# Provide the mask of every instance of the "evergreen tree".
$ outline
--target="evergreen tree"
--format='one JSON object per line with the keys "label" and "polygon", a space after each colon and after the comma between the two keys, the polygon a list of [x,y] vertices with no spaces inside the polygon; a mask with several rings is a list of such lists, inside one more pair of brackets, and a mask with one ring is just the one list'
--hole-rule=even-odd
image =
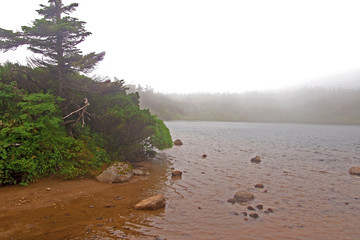
{"label": "evergreen tree", "polygon": [[85,30],[85,22],[81,21],[68,15],[75,10],[78,4],[74,3],[66,6],[62,4],[62,0],[48,0],[48,5],[40,5],[41,9],[37,10],[38,14],[43,17],[40,19],[35,19],[30,26],[22,26],[22,31],[16,32],[0,28],[0,50],[6,51],[11,50],[15,50],[18,46],[27,45],[29,50],[43,56],[28,59],[29,63],[35,66],[48,67],[56,72],[58,84],[58,94],[65,98],[65,89],[68,87],[67,82],[67,76],[73,72],[80,72],[87,73],[91,71],[96,65],[100,61],[104,58],[105,52],[98,53],[92,52],[84,56],[77,45],[85,40],[91,33]]}

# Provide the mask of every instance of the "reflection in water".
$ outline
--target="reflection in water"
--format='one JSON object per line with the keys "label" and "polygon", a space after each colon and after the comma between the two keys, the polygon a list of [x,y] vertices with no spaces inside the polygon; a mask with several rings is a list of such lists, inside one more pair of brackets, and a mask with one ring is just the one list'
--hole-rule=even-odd
{"label": "reflection in water", "polygon": [[[164,188],[168,200],[164,215],[151,217],[150,227],[142,227],[145,232],[172,239],[358,239],[360,218],[359,214],[360,206],[360,178],[350,176],[347,172],[350,167],[359,164],[360,127],[284,124],[261,124],[210,122],[166,122],[174,139],[180,138],[185,145],[165,151],[174,168],[183,171],[182,179],[175,180],[169,176]],[[242,188],[255,194],[255,200],[249,204],[256,210],[248,210],[248,204],[232,204],[226,201]],[[263,158],[261,164],[252,164],[249,159],[259,154]],[[260,218],[254,219],[249,217],[249,213],[257,213]],[[254,188],[257,183],[262,183],[265,188]],[[258,205],[263,205],[262,211],[254,207]],[[273,209],[273,213],[269,212],[268,208]],[[208,155],[204,159],[203,154]]]}

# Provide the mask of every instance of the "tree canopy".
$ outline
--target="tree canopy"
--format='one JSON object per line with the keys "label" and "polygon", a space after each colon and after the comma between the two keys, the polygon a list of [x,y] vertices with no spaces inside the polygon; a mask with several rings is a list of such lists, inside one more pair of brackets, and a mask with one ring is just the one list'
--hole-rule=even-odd
{"label": "tree canopy", "polygon": [[42,18],[34,20],[30,26],[22,26],[22,31],[14,32],[11,30],[7,30],[0,28],[0,50],[6,51],[15,49],[22,45],[26,45],[30,51],[41,56],[29,58],[29,63],[35,66],[47,67],[52,69],[57,73],[58,89],[59,95],[65,96],[65,89],[68,87],[67,82],[69,73],[78,72],[89,73],[104,57],[106,52],[97,53],[93,52],[83,55],[77,45],[85,40],[91,33],[85,30],[85,22],[80,21],[76,18],[68,16],[79,6],[76,2],[69,5],[62,4],[62,0],[49,0],[47,5],[40,5],[42,9],[36,10]]}

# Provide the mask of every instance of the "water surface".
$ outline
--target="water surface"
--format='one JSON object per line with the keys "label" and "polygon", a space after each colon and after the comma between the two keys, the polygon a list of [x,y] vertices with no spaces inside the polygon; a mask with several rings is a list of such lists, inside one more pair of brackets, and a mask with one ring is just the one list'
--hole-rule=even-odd
{"label": "water surface", "polygon": [[[163,215],[151,217],[148,227],[142,228],[145,233],[158,235],[168,239],[342,239],[359,239],[360,231],[360,178],[348,175],[348,170],[351,166],[360,165],[360,126],[352,126],[248,123],[216,122],[166,122],[174,139],[180,138],[185,144],[165,151],[173,167],[184,172],[181,179],[175,180],[169,176],[163,190],[167,196],[167,205]],[[247,189],[255,195],[255,200],[247,205],[231,204],[226,201],[237,191]],[[258,219],[246,218],[241,212],[252,213],[246,207],[250,205],[255,206],[262,203],[264,210],[255,210],[259,215]],[[261,164],[251,164],[250,159],[257,155],[262,156]],[[266,185],[263,190],[254,187],[258,182]],[[274,213],[263,212],[269,207],[273,209]],[[202,154],[207,154],[207,158],[202,158]]]}

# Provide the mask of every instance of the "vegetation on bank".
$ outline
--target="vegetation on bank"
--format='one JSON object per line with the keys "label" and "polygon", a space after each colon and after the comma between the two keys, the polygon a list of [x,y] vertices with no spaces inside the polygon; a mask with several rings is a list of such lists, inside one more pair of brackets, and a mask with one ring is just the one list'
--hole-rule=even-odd
{"label": "vegetation on bank", "polygon": [[103,58],[105,53],[92,53],[85,55],[77,48],[78,44],[91,34],[84,29],[84,23],[68,15],[78,6],[75,2],[67,6],[63,5],[61,0],[49,0],[47,5],[36,11],[43,17],[33,21],[32,25],[22,27],[22,31],[16,32],[0,28],[0,50],[7,51],[24,45],[39,56],[29,60],[28,66],[10,63],[0,65],[0,185],[15,184],[25,185],[38,178],[51,175],[58,175],[71,178],[87,174],[103,165],[112,161],[125,160],[129,161],[139,154],[153,154],[156,149],[161,150],[172,146],[171,134],[165,124],[148,110],[139,108],[139,93],[128,93],[123,80],[93,79],[82,74],[91,71]]}

